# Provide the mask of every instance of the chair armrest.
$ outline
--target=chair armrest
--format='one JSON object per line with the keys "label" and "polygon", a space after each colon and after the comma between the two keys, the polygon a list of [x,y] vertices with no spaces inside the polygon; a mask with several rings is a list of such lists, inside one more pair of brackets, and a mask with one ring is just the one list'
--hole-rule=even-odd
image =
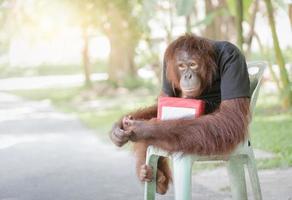
{"label": "chair armrest", "polygon": [[147,156],[150,155],[148,156],[152,155],[156,155],[166,157],[170,156],[170,153],[166,151],[159,148],[155,147],[151,145],[147,148]]}

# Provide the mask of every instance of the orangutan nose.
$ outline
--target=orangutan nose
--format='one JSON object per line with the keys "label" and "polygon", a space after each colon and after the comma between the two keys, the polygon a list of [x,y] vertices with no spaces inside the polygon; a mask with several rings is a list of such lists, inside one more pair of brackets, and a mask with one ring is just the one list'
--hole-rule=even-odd
{"label": "orangutan nose", "polygon": [[184,77],[187,81],[188,80],[192,79],[192,73],[188,72],[190,73],[186,73]]}

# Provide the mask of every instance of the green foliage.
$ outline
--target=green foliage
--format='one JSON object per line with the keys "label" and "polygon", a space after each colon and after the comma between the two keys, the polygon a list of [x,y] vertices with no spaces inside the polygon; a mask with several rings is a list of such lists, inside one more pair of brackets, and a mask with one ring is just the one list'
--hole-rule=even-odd
{"label": "green foliage", "polygon": [[48,100],[52,101],[55,105],[62,106],[64,106],[69,102],[75,97],[78,96],[83,89],[82,87],[76,87],[72,88],[66,88],[62,89],[58,88],[44,89],[24,90],[18,90],[12,91],[12,93],[23,97],[28,99],[37,100]]}
{"label": "green foliage", "polygon": [[[271,63],[276,63],[276,59],[274,49],[273,47],[264,47],[264,51],[267,52],[267,55],[263,55],[261,51],[253,51],[252,54],[247,57],[248,60],[267,60]],[[292,48],[290,47],[286,47],[288,48],[283,49],[283,53],[284,59],[288,61],[292,61]]]}
{"label": "green foliage", "polygon": [[[248,20],[250,17],[249,9],[253,1],[251,0],[243,0],[243,16],[244,20]],[[232,16],[236,16],[237,15],[236,8],[236,1],[232,0],[227,0],[227,4],[229,11]]]}
{"label": "green foliage", "polygon": [[142,87],[145,88],[152,90],[155,89],[153,90],[157,89],[151,80],[145,80],[138,77],[128,77],[124,79],[122,84],[120,85],[122,86],[129,89],[130,90],[132,90],[137,89]]}
{"label": "green foliage", "polygon": [[195,0],[176,0],[175,3],[176,1],[176,5],[177,15],[180,16],[186,16],[190,15],[193,11]]}
{"label": "green foliage", "polygon": [[141,15],[141,22],[143,29],[148,29],[148,27],[147,23],[144,22],[148,22],[150,18],[154,16],[156,9],[155,10],[157,3],[157,1],[155,0],[145,0],[144,2],[143,0],[142,9],[144,11],[148,11],[146,12],[142,12]]}
{"label": "green foliage", "polygon": [[215,11],[211,12],[205,16],[202,20],[200,20],[193,25],[195,26],[199,26],[204,25],[202,26],[207,26],[211,24],[215,18],[221,15],[229,15],[229,14],[226,8],[222,8],[220,9],[216,9]]}
{"label": "green foliage", "polygon": [[133,77],[126,77],[123,81],[122,86],[127,88],[131,90],[132,90],[139,87],[143,84],[143,81],[140,79]]}
{"label": "green foliage", "polygon": [[273,1],[273,2],[275,6],[274,7],[275,9],[279,8],[285,10],[283,11],[288,12],[288,5],[289,5],[288,1],[284,0],[277,0]]}
{"label": "green foliage", "polygon": [[[266,7],[267,11],[268,19],[273,40],[273,45],[276,59],[280,72],[280,79],[282,86],[283,89],[286,89],[290,87],[291,82],[289,78],[289,74],[287,69],[285,67],[285,57],[284,59],[282,48],[281,50],[277,32],[276,30],[276,26],[275,22],[273,5],[271,0],[265,0]],[[286,97],[282,99],[282,106],[285,108],[292,108],[292,90],[291,90],[286,93],[288,94],[284,96]]]}

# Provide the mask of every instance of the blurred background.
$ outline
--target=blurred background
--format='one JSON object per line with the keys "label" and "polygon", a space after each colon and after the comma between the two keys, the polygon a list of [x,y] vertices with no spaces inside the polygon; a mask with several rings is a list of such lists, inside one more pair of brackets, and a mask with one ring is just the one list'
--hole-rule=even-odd
{"label": "blurred background", "polygon": [[[39,150],[39,157],[43,156],[38,146],[32,148],[31,142],[38,143],[45,142],[44,137],[51,144],[59,140],[52,136],[56,132],[69,135],[73,139],[72,133],[82,126],[82,131],[87,130],[103,145],[112,147],[107,135],[113,123],[130,111],[155,103],[161,88],[161,71],[163,54],[168,44],[183,33],[190,32],[209,39],[230,41],[240,48],[248,61],[264,60],[268,62],[268,68],[265,72],[264,81],[251,127],[251,135],[254,147],[269,155],[258,160],[258,167],[262,169],[289,168],[292,164],[292,12],[292,0],[208,0],[204,1],[192,0],[112,0],[0,0],[0,150],[3,156],[0,162],[4,171],[3,163],[7,163],[7,169],[17,165],[17,161],[12,161],[5,157],[12,147],[17,148],[26,143],[28,155]],[[128,151],[131,145],[126,145],[122,150]],[[19,181],[26,172],[15,177]],[[16,185],[11,179],[7,178],[6,183],[10,181],[11,185]],[[50,132],[50,137],[45,137],[44,131]],[[22,159],[21,154],[16,154],[14,158]],[[74,124],[81,122],[80,127],[76,128]],[[62,120],[68,121],[67,125],[61,124]],[[61,151],[66,151],[71,148],[64,147]],[[61,142],[60,146],[67,146]],[[86,145],[93,144],[87,141]],[[69,121],[73,117],[75,121]]]}

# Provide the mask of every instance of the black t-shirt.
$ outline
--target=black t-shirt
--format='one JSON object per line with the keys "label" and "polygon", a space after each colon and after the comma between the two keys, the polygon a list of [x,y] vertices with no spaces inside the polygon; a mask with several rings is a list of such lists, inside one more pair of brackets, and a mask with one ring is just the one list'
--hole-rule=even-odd
{"label": "black t-shirt", "polygon": [[[206,113],[211,113],[218,107],[222,100],[231,99],[241,97],[250,97],[249,91],[250,87],[249,77],[246,63],[245,58],[238,48],[234,45],[229,42],[225,41],[214,41],[214,45],[216,56],[216,60],[217,70],[214,76],[213,81],[211,86],[205,89],[202,93],[197,99],[203,99],[206,103]],[[162,90],[166,95],[174,97],[177,96],[166,76],[166,65],[164,61],[163,67],[162,86]]]}

